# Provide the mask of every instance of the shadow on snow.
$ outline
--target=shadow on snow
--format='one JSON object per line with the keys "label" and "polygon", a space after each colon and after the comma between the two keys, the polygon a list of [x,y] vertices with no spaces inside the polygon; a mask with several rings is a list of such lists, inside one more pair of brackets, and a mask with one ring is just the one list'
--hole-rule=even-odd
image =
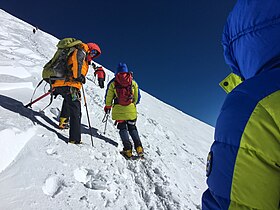
{"label": "shadow on snow", "polygon": [[[39,117],[46,121],[48,124],[56,128],[57,126],[51,119],[42,113],[33,110],[25,107],[22,102],[19,101],[9,97],[2,95],[0,95],[0,106],[6,109],[15,113],[17,113],[26,118],[30,119],[33,123],[34,124],[38,124],[52,132],[54,132],[58,137],[58,138],[67,143],[68,142],[68,138],[67,138],[54,129],[50,127],[39,121],[36,117]],[[113,140],[99,134],[97,129],[92,127],[91,131],[93,136],[98,138],[106,142],[111,144],[116,147],[118,146],[118,143],[114,141]],[[90,129],[85,127],[88,127],[84,125],[82,125],[82,133],[86,134],[91,135]]]}
{"label": "shadow on snow", "polygon": [[[95,137],[104,141],[107,143],[108,143],[116,147],[118,147],[118,143],[111,139],[104,136],[100,134],[99,135],[98,129],[94,128],[91,128],[92,133],[93,137]],[[89,127],[83,124],[82,125],[81,132],[85,134],[91,135]]]}

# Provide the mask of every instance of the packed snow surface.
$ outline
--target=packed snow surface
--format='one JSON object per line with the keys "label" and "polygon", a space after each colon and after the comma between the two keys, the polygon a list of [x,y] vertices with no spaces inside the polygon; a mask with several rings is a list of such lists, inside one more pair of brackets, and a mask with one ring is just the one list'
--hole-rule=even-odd
{"label": "packed snow surface", "polygon": [[[65,144],[69,132],[57,129],[58,120],[62,101],[61,97],[56,98],[49,107],[41,111],[49,102],[50,97],[46,97],[33,105],[31,110],[23,106],[29,102],[35,88],[41,79],[41,72],[44,65],[52,56],[56,49],[57,39],[39,29],[34,35],[32,31],[34,27],[0,10],[0,155],[0,210],[63,209],[116,209],[155,210],[166,209],[170,210],[201,209],[200,201],[202,192],[206,189],[205,178],[205,161],[213,136],[213,128],[162,102],[141,90],[142,99],[138,107],[138,118],[137,125],[145,152],[145,159],[132,161],[124,159],[119,153],[122,149],[122,144],[113,121],[109,117],[106,132],[104,132],[105,126],[102,122],[105,90],[98,87],[91,67],[84,86],[91,125],[91,130],[89,129],[83,100],[82,103],[82,145]],[[34,98],[41,96],[48,90],[49,86],[41,85],[35,93]],[[113,78],[113,73],[106,69],[106,84]],[[91,134],[92,132],[93,148],[91,144]]]}

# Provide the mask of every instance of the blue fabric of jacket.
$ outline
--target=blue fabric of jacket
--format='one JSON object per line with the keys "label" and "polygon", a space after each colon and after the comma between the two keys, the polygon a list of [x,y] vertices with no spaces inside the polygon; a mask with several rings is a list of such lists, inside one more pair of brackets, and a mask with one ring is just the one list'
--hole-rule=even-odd
{"label": "blue fabric of jacket", "polygon": [[[233,89],[226,98],[217,121],[215,131],[215,140],[211,148],[211,158],[207,182],[208,188],[202,198],[202,210],[235,209],[278,209],[280,197],[280,170],[279,166],[280,156],[280,122],[279,109],[275,103],[280,100],[280,0],[238,0],[232,11],[229,15],[223,31],[222,39],[225,61],[231,68],[233,73],[241,77],[243,82]],[[253,182],[263,175],[261,181]],[[250,185],[246,186],[246,182],[252,181]],[[253,164],[260,167],[252,167]],[[264,180],[270,180],[266,184]],[[245,172],[249,176],[244,176]]]}

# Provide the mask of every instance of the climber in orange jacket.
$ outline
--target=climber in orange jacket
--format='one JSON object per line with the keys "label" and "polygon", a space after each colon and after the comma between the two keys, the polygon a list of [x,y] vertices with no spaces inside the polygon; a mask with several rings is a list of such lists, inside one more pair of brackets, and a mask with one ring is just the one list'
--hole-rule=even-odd
{"label": "climber in orange jacket", "polygon": [[68,65],[72,71],[72,75],[67,75],[67,78],[60,80],[55,80],[52,86],[55,90],[54,94],[56,95],[60,94],[64,98],[61,111],[59,122],[59,128],[64,129],[70,126],[69,134],[69,138],[68,143],[72,143],[77,144],[81,143],[81,95],[80,90],[82,86],[85,82],[85,77],[87,74],[89,66],[92,60],[100,55],[101,51],[98,45],[94,43],[81,43],[68,58]]}

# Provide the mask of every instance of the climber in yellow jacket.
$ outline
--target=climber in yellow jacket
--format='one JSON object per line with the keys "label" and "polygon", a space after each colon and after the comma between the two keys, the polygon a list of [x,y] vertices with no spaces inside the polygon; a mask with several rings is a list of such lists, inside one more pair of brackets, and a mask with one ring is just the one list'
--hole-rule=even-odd
{"label": "climber in yellow jacket", "polygon": [[139,103],[141,97],[138,85],[133,79],[132,72],[129,72],[126,63],[120,63],[115,73],[115,77],[109,83],[106,91],[105,100],[106,106],[105,104],[104,110],[107,114],[112,108],[112,119],[117,121],[117,127],[124,147],[123,150],[123,154],[128,158],[132,157],[132,146],[129,140],[129,133],[134,143],[134,147],[136,151],[139,156],[143,156],[143,149],[136,125],[137,113],[136,104]]}

